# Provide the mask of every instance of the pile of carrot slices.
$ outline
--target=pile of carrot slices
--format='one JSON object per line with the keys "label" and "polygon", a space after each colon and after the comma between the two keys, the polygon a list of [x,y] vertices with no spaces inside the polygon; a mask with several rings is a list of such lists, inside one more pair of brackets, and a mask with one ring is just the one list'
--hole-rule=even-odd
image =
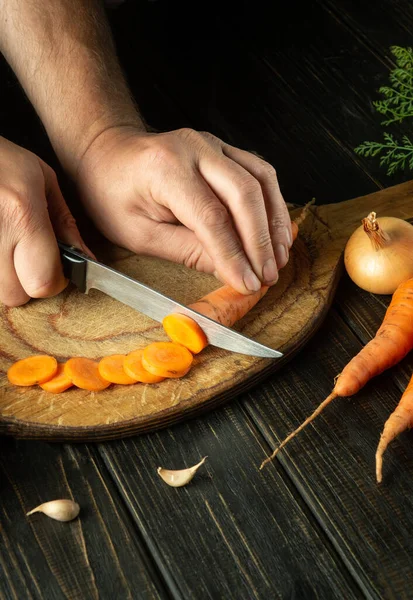
{"label": "pile of carrot slices", "polygon": [[15,362],[8,370],[7,375],[10,383],[19,386],[29,386],[38,385],[45,391],[56,394],[61,393],[74,386],[81,389],[97,392],[108,388],[111,384],[130,385],[138,382],[145,383],[157,383],[167,378],[176,378],[184,376],[189,370],[193,361],[193,355],[184,345],[172,342],[154,342],[140,350],[134,351],[126,355],[118,354],[103,357],[99,362],[85,357],[77,357],[71,358],[64,363],[58,363],[54,357],[47,355],[34,355]]}

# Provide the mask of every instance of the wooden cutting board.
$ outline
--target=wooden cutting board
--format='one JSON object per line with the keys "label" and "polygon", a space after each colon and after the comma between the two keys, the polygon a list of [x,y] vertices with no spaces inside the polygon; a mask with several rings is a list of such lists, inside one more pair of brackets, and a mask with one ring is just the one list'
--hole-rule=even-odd
{"label": "wooden cutting board", "polygon": [[[167,339],[160,325],[130,308],[94,290],[87,296],[70,287],[57,297],[45,300],[35,300],[20,308],[0,307],[0,432],[20,437],[60,441],[92,441],[122,437],[163,427],[212,408],[245,390],[285,364],[306,342],[319,327],[331,303],[342,269],[342,256],[347,239],[365,216],[373,210],[380,216],[391,215],[407,219],[413,218],[413,181],[343,203],[313,207],[302,225],[288,264],[282,273],[279,281],[250,313],[233,328],[284,353],[281,360],[260,359],[209,347],[196,357],[190,373],[182,379],[166,380],[156,385],[112,386],[103,392],[93,393],[73,388],[60,395],[49,394],[37,387],[20,388],[9,385],[5,373],[12,362],[31,354],[48,353],[63,361],[72,356],[84,356],[96,359],[111,353],[126,353],[157,340]],[[109,244],[102,248],[93,248],[100,260],[183,303],[190,303],[218,285],[215,279],[166,261],[139,257]],[[297,216],[301,210],[294,210],[292,216]]]}

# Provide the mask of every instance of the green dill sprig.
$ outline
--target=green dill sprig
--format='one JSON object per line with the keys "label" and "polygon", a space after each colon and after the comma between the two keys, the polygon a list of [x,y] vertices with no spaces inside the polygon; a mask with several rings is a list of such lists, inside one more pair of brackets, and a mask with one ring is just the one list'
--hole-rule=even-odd
{"label": "green dill sprig", "polygon": [[400,122],[405,118],[413,116],[413,52],[412,48],[403,48],[396,46],[391,46],[391,52],[395,57],[397,66],[389,75],[390,86],[382,86],[378,91],[384,96],[384,100],[373,101],[373,104],[379,113],[390,118],[382,122],[383,125],[388,125],[396,122]]}
{"label": "green dill sprig", "polygon": [[[387,117],[381,124],[385,126],[401,122],[405,119],[413,116],[413,49],[393,46],[390,49],[395,58],[396,68],[391,71],[389,77],[390,86],[382,86],[379,91],[385,99],[373,101],[373,105],[379,113]],[[376,142],[364,142],[354,149],[358,155],[368,157],[375,157],[380,155],[380,166],[387,167],[387,175],[393,175],[397,170],[413,169],[413,144],[407,135],[403,136],[399,142],[391,133],[383,132],[384,143]]]}
{"label": "green dill sprig", "polygon": [[413,171],[413,144],[407,135],[403,135],[401,143],[387,132],[383,133],[384,143],[374,142],[365,142],[359,145],[354,151],[358,154],[367,157],[374,157],[382,154],[380,158],[380,166],[387,166],[387,174],[392,175],[398,170],[404,170],[408,168]]}

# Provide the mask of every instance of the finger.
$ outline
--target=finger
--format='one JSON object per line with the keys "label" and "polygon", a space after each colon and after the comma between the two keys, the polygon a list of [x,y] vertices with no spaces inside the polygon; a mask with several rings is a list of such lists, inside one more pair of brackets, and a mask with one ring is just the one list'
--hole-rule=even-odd
{"label": "finger", "polygon": [[288,262],[289,250],[292,245],[292,239],[291,222],[287,207],[282,195],[274,168],[258,156],[226,144],[223,147],[224,154],[239,164],[259,181],[262,189],[267,209],[269,228],[278,268],[282,268]]}
{"label": "finger", "polygon": [[58,240],[63,242],[68,245],[79,249],[88,255],[95,259],[94,255],[84,242],[77,227],[75,219],[71,213],[64,199],[56,176],[54,172],[45,162],[41,164],[45,178],[46,186],[46,192],[49,216],[53,229]]}
{"label": "finger", "polygon": [[260,289],[261,284],[254,272],[243,250],[241,242],[233,226],[232,220],[226,208],[199,174],[194,170],[180,178],[180,187],[171,185],[166,196],[160,199],[163,205],[170,209],[180,222],[193,232],[212,261],[219,278],[241,293],[247,294]]}
{"label": "finger", "polygon": [[201,174],[212,189],[228,209],[232,217],[235,228],[242,243],[243,248],[255,273],[261,281],[268,285],[274,284],[278,278],[278,271],[271,238],[266,207],[260,182],[238,163],[220,153],[212,152],[203,154],[198,165]]}
{"label": "finger", "polygon": [[38,190],[33,190],[34,196],[28,200],[28,204],[31,208],[30,212],[26,211],[25,218],[21,221],[16,244],[14,250],[14,265],[17,276],[26,294],[33,298],[49,297],[58,294],[66,287],[67,282],[64,276],[57,243],[49,217],[47,207],[46,198],[42,197],[42,192]]}
{"label": "finger", "polygon": [[16,273],[13,262],[13,252],[2,248],[0,251],[0,261],[1,266],[0,273],[0,301],[7,306],[14,307],[25,304],[30,298],[21,285]]}
{"label": "finger", "polygon": [[127,235],[123,237],[128,248],[140,255],[143,248],[146,255],[153,256],[172,261],[179,264],[183,264],[189,268],[212,274],[215,270],[213,262],[204,249],[194,233],[185,226],[153,221],[154,220],[144,217],[136,219],[136,224],[129,229]]}

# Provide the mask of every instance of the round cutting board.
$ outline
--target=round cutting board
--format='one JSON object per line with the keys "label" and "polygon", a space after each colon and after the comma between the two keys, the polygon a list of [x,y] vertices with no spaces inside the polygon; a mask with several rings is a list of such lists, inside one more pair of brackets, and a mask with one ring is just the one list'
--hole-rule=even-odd
{"label": "round cutting board", "polygon": [[[342,203],[313,207],[300,227],[299,236],[292,249],[289,263],[282,272],[279,280],[255,308],[233,327],[248,336],[283,352],[283,358],[278,360],[262,359],[229,352],[211,346],[195,357],[193,369],[184,377],[155,384],[114,385],[101,392],[94,393],[72,388],[61,394],[53,395],[36,386],[29,388],[18,388],[8,383],[5,373],[14,361],[32,354],[51,354],[61,362],[75,355],[97,359],[109,354],[127,353],[154,341],[167,339],[160,324],[95,290],[85,296],[71,286],[58,296],[50,299],[34,300],[22,307],[14,308],[0,307],[0,432],[20,437],[60,441],[84,441],[112,439],[157,429],[207,410],[237,395],[285,364],[303,345],[319,327],[331,303],[342,270],[342,254],[348,237],[370,211],[375,210],[378,216],[390,215],[413,218],[413,182]],[[214,278],[166,261],[140,257],[108,244],[103,248],[94,248],[98,259],[183,303],[191,303],[219,285]],[[300,209],[292,212],[293,217],[299,215]]]}

